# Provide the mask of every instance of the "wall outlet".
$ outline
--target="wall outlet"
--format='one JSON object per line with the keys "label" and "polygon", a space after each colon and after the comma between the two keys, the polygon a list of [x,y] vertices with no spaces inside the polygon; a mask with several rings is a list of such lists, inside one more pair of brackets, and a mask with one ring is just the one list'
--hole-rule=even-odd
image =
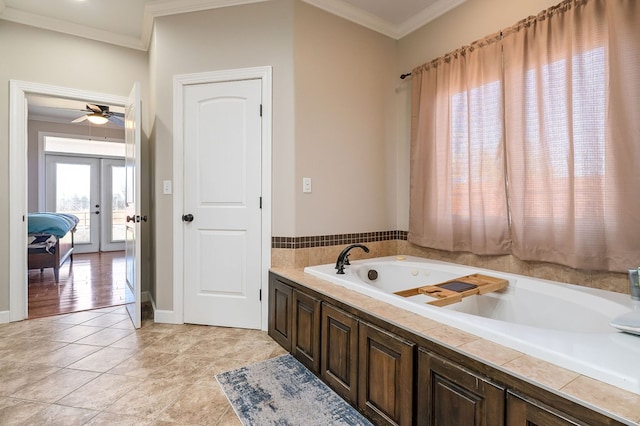
{"label": "wall outlet", "polygon": [[303,193],[312,193],[311,178],[307,177],[303,177],[302,182],[302,188]]}
{"label": "wall outlet", "polygon": [[170,180],[164,180],[163,183],[163,194],[167,195],[172,194],[172,181]]}

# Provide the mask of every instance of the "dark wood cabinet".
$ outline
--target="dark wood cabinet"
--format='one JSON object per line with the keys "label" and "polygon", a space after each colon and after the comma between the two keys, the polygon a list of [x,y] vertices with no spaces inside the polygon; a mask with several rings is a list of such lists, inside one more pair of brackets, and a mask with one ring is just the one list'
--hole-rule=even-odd
{"label": "dark wood cabinet", "polygon": [[580,425],[618,425],[622,423],[576,402],[558,396],[520,379],[473,360],[422,336],[411,333],[385,321],[274,273],[270,273],[268,332],[271,337],[374,423],[380,425],[478,426],[557,426]]}
{"label": "dark wood cabinet", "polygon": [[322,320],[321,345],[322,349],[321,364],[321,377],[334,391],[351,404],[357,404],[358,350],[358,319],[351,315],[326,303],[322,303]]}
{"label": "dark wood cabinet", "polygon": [[505,396],[505,389],[461,367],[425,350],[421,347],[418,352],[418,372],[416,393],[417,409],[417,419],[416,424],[434,426],[497,426],[504,425]]}
{"label": "dark wood cabinet", "polygon": [[291,353],[304,365],[315,373],[320,373],[320,335],[321,305],[320,301],[297,290],[293,290],[292,333],[291,347],[292,347]]}
{"label": "dark wood cabinet", "polygon": [[358,401],[358,408],[378,424],[403,425],[412,425],[413,405],[413,390],[414,344],[370,324],[360,322],[359,326]]}
{"label": "dark wood cabinet", "polygon": [[271,279],[269,289],[268,334],[285,349],[291,353],[292,348],[292,315],[293,291],[292,287],[276,279]]}
{"label": "dark wood cabinet", "polygon": [[507,426],[563,426],[578,425],[585,424],[572,419],[567,415],[553,410],[547,407],[543,407],[541,404],[526,400],[508,391],[507,396]]}

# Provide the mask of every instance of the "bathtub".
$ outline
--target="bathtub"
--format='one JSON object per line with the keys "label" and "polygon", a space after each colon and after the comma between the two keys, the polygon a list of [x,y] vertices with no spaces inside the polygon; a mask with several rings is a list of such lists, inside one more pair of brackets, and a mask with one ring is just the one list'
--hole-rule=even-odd
{"label": "bathtub", "polygon": [[[407,310],[582,374],[640,395],[640,336],[623,333],[609,325],[611,319],[635,309],[640,309],[640,302],[633,302],[628,295],[473,267],[408,256],[392,256],[383,258],[355,261],[345,269],[345,275],[337,275],[334,264],[306,267],[305,272],[342,286],[381,300]],[[425,304],[434,298],[422,295],[406,298],[392,294],[400,290],[435,284],[474,273],[479,273],[508,280],[509,284],[504,290],[465,298],[460,302],[444,307]],[[368,273],[373,270],[377,272],[377,279],[370,279]]]}

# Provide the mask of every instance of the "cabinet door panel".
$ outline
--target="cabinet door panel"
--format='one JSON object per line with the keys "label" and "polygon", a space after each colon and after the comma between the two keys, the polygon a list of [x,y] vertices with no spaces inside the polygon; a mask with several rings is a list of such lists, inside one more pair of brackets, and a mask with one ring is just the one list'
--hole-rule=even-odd
{"label": "cabinet door panel", "polygon": [[417,425],[441,426],[504,425],[504,409],[505,389],[457,365],[451,363],[420,348],[418,355],[417,412]]}
{"label": "cabinet door panel", "polygon": [[271,279],[269,290],[269,309],[268,334],[285,349],[290,353],[292,348],[292,327],[291,323],[292,317],[292,306],[293,288],[276,279]]}
{"label": "cabinet door panel", "polygon": [[413,364],[414,344],[369,324],[359,323],[359,373],[358,406],[365,414],[379,424],[408,425],[412,423],[413,405]]}
{"label": "cabinet door panel", "polygon": [[322,379],[343,398],[351,403],[357,403],[357,378],[358,371],[357,367],[358,347],[358,319],[343,311],[325,303],[322,306],[322,341],[321,374]]}
{"label": "cabinet door panel", "polygon": [[293,294],[292,342],[292,353],[301,363],[314,372],[318,374],[320,367],[320,301],[310,296],[304,294],[294,289]]}
{"label": "cabinet door panel", "polygon": [[528,402],[510,392],[507,395],[507,426],[574,426],[582,424],[572,419],[568,416],[553,412],[545,408],[540,405]]}

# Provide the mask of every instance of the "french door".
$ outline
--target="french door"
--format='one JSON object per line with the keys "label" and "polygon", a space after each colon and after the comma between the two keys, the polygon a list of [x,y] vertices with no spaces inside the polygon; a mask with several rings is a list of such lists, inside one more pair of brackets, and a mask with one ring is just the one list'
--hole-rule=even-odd
{"label": "french door", "polygon": [[45,207],[48,212],[60,212],[73,214],[80,219],[74,235],[75,253],[124,250],[125,230],[125,216],[124,212],[125,196],[125,178],[124,159],[103,159],[91,157],[80,157],[56,155],[45,155],[46,173]]}

